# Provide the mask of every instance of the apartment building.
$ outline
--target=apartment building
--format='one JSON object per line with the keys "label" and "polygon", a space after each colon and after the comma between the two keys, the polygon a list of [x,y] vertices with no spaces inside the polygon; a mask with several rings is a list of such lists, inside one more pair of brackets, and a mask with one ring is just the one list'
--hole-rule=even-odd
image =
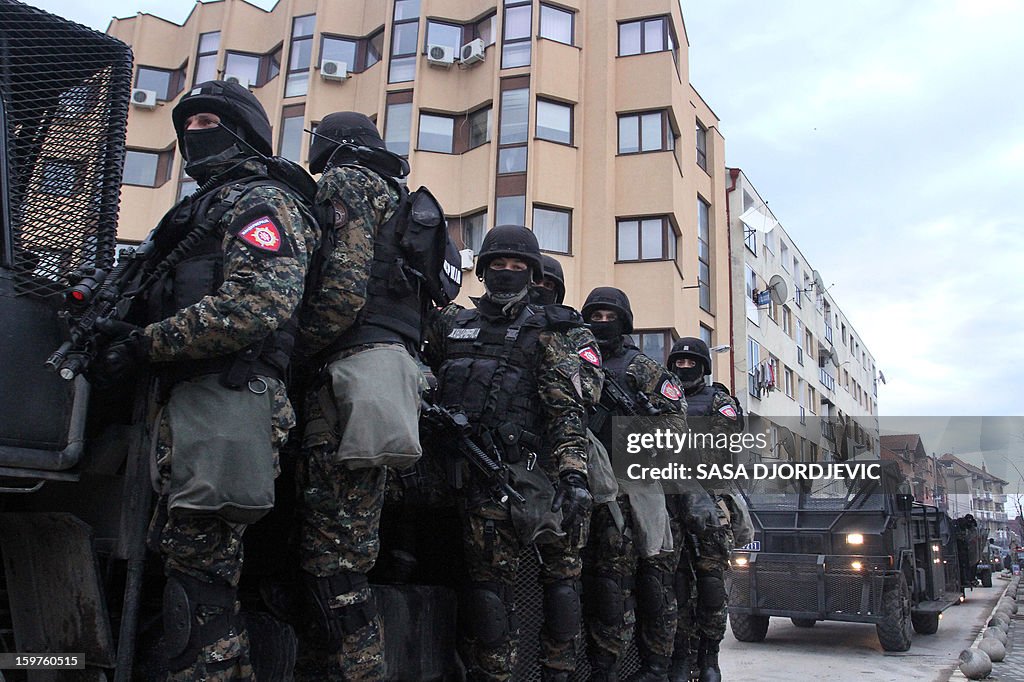
{"label": "apartment building", "polygon": [[736,304],[732,312],[734,333],[734,364],[730,372],[743,408],[751,418],[751,427],[771,432],[771,448],[761,456],[804,461],[827,461],[841,457],[879,456],[878,374],[874,358],[855,328],[837,304],[824,279],[805,257],[741,168],[727,168],[727,215],[732,239],[732,281]]}
{"label": "apartment building", "polygon": [[[947,453],[938,458],[939,465],[945,469],[945,488],[939,493],[945,502],[945,509],[951,516],[960,517],[969,513],[974,516],[982,530],[999,544],[1005,546],[1009,543],[1011,530],[1009,520],[1016,517],[1016,512],[1004,489],[1010,483],[987,472],[984,465],[980,468],[961,459],[951,453]],[[1009,516],[1007,510],[1008,503],[1012,512]]]}
{"label": "apartment building", "polygon": [[[274,125],[275,152],[306,164],[310,130],[330,111],[362,111],[376,122],[390,150],[406,156],[412,167],[409,186],[428,185],[444,205],[453,237],[463,249],[476,250],[490,225],[514,222],[532,227],[543,249],[563,263],[568,303],[578,307],[593,286],[610,285],[626,290],[633,304],[639,345],[652,356],[663,359],[675,337],[701,335],[710,345],[729,344],[730,284],[723,142],[715,115],[688,81],[688,40],[677,0],[609,0],[605,2],[518,0],[282,0],[269,12],[241,0],[199,2],[181,26],[147,14],[112,21],[107,32],[133,46],[136,67],[119,235],[126,241],[141,239],[167,208],[196,185],[182,174],[182,161],[175,148],[170,113],[179,95],[196,82],[219,77],[245,82],[264,105]],[[474,277],[466,277],[463,297],[483,291]],[[731,357],[716,355],[717,375],[727,375]],[[472,253],[465,254],[464,268],[472,268]]]}

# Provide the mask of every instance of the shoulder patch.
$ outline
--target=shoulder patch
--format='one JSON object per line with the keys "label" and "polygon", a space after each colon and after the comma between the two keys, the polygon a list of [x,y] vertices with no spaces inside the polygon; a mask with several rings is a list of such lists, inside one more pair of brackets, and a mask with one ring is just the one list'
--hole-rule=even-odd
{"label": "shoulder patch", "polygon": [[339,199],[335,199],[331,202],[333,209],[334,226],[338,228],[345,226],[349,221],[349,213],[345,204]]}
{"label": "shoulder patch", "polygon": [[584,360],[593,366],[600,367],[602,363],[602,359],[599,350],[588,345],[578,351],[579,356]]}
{"label": "shoulder patch", "polygon": [[290,244],[285,238],[285,234],[276,213],[270,206],[262,205],[248,210],[234,218],[228,229],[230,233],[234,234],[240,241],[251,247],[258,253],[265,256],[289,256],[293,253]]}
{"label": "shoulder patch", "polygon": [[731,404],[726,404],[721,406],[718,411],[723,415],[730,419],[735,420],[738,418],[737,412]]}
{"label": "shoulder patch", "polygon": [[682,396],[682,392],[673,379],[669,378],[666,378],[661,385],[658,391],[666,398],[673,401],[678,401]]}

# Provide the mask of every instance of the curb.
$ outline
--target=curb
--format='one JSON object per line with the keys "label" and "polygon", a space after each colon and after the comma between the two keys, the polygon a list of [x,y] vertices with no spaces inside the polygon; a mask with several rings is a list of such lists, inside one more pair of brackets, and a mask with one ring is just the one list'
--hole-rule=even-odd
{"label": "curb", "polygon": [[[1007,583],[990,612],[985,618],[980,630],[973,642],[964,648],[976,648],[983,638],[985,630],[989,621],[995,614],[999,606],[1000,600],[1006,596],[1013,582],[1012,577]],[[948,679],[949,681],[970,680],[960,671],[958,662],[954,662],[952,672]],[[993,679],[991,674],[983,679]],[[997,671],[993,667],[993,674]],[[1000,664],[992,664],[995,666]]]}

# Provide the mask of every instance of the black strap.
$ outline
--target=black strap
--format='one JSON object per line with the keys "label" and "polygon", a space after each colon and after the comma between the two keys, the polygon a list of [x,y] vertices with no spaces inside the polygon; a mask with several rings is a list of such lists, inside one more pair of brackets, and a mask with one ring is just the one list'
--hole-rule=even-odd
{"label": "black strap", "polygon": [[498,409],[498,401],[502,393],[501,388],[503,379],[509,365],[513,349],[518,339],[522,326],[534,312],[527,303],[521,310],[514,321],[506,330],[503,343],[502,354],[499,359],[499,363],[492,377],[481,413],[481,421],[489,428],[494,428],[495,420],[499,418]]}

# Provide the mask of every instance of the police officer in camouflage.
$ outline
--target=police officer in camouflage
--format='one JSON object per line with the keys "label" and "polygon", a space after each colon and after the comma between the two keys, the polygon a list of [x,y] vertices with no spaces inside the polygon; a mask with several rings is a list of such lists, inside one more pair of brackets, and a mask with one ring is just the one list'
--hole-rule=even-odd
{"label": "police officer in camouflage", "polygon": [[161,263],[172,251],[176,253],[128,319],[140,324],[106,321],[98,325],[108,341],[93,374],[119,375],[135,362],[148,361],[159,382],[159,399],[153,408],[156,467],[153,478],[160,496],[150,530],[150,548],[162,552],[167,580],[164,595],[164,647],[172,680],[250,680],[253,676],[247,637],[236,595],[242,564],[242,532],[272,507],[274,478],[279,473],[277,454],[295,420],[283,382],[294,337],[294,314],[303,294],[304,276],[318,237],[294,191],[269,179],[264,155],[271,154],[271,127],[261,104],[246,88],[219,80],[198,84],[173,108],[172,117],[187,173],[200,183],[198,190],[171,209],[152,234]]}
{"label": "police officer in camouflage", "polygon": [[421,338],[421,304],[415,288],[394,283],[414,279],[402,266],[398,225],[400,203],[405,191],[397,180],[409,170],[402,159],[387,152],[375,125],[364,115],[352,111],[326,115],[315,133],[310,156],[310,170],[321,174],[316,202],[333,212],[333,227],[318,265],[319,272],[302,308],[299,350],[321,370],[305,403],[300,546],[301,567],[317,632],[333,655],[329,665],[331,679],[366,682],[385,678],[383,632],[366,574],[374,566],[379,550],[379,523],[385,495],[386,466],[409,466],[419,458],[418,415],[422,376],[413,358]]}
{"label": "police officer in camouflage", "polygon": [[[672,652],[677,608],[674,577],[678,557],[678,530],[672,527],[662,491],[652,495],[621,490],[615,500],[594,509],[590,542],[585,556],[587,635],[593,681],[616,681],[622,658],[636,628],[642,667],[631,679],[637,681],[666,681]],[[675,378],[662,364],[639,351],[628,336],[633,330],[633,316],[627,295],[614,287],[598,287],[589,294],[581,310],[599,344],[607,381],[614,380],[625,392],[645,394],[667,427],[681,433],[685,431],[687,407]],[[591,421],[606,449],[612,450],[612,416],[622,413],[603,404],[597,411],[605,413],[599,423],[596,418]]]}
{"label": "police officer in camouflage", "polygon": [[[566,333],[584,324],[576,312],[559,305],[536,306],[528,303],[530,284],[542,278],[541,256],[535,235],[524,226],[502,225],[487,232],[475,269],[487,291],[469,310],[452,304],[440,312],[429,330],[426,356],[437,378],[437,403],[451,412],[467,416],[473,438],[505,461],[509,484],[528,499],[524,504],[501,498],[479,478],[467,472],[460,488],[465,558],[471,582],[460,600],[460,652],[470,680],[512,680],[518,637],[513,590],[522,550],[535,542],[541,558],[545,621],[541,635],[543,680],[567,680],[575,665],[575,641],[580,629],[579,579],[581,568],[579,549],[585,538],[591,500],[587,478],[585,415],[582,399],[580,357]],[[451,462],[461,472],[460,462]]]}
{"label": "police officer in camouflage", "polygon": [[[720,643],[724,636],[727,618],[727,600],[724,577],[733,543],[727,503],[712,492],[675,495],[680,524],[690,530],[676,574],[677,594],[681,595],[678,622],[670,678],[671,682],[698,680],[702,682],[718,682],[721,678],[718,657]],[[742,412],[737,400],[720,383],[708,384],[704,377],[711,375],[711,356],[707,345],[700,339],[685,336],[674,343],[669,356],[669,364],[683,386],[692,426],[701,432],[716,433],[733,433],[743,429]],[[690,595],[690,600],[683,600],[682,595]]]}

